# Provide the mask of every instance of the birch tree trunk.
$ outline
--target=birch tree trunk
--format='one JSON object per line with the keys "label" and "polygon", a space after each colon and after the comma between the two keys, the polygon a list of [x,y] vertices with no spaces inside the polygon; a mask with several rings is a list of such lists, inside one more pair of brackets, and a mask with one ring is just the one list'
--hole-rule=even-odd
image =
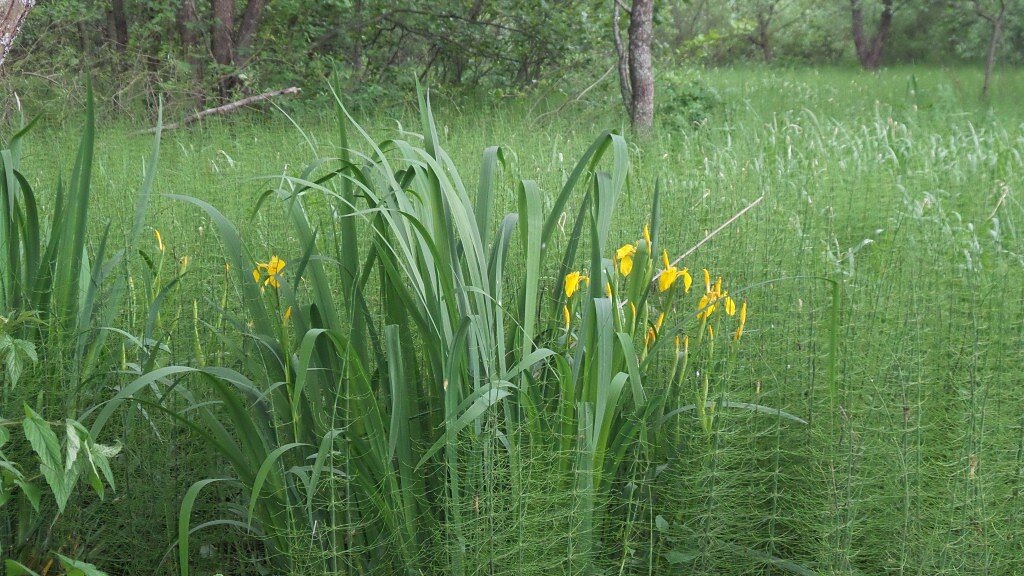
{"label": "birch tree trunk", "polygon": [[2,65],[6,55],[20,31],[21,26],[28,13],[34,6],[36,0],[0,0],[0,65]]}

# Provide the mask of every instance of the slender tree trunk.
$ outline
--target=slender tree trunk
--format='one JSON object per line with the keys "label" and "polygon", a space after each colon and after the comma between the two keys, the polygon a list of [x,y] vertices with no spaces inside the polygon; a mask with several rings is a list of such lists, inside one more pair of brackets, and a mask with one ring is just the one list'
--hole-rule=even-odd
{"label": "slender tree trunk", "polygon": [[350,65],[352,69],[352,76],[358,84],[361,79],[363,70],[363,44],[362,35],[360,31],[363,25],[363,0],[355,0],[351,13],[352,19],[349,21],[355,24],[354,40],[349,59]]}
{"label": "slender tree trunk", "polygon": [[630,85],[632,90],[631,119],[634,130],[641,133],[649,132],[653,125],[654,109],[654,80],[652,54],[653,32],[653,0],[634,0],[632,4],[629,33],[629,51]]}
{"label": "slender tree trunk", "polygon": [[874,35],[869,39],[866,34],[864,23],[862,0],[850,0],[851,8],[852,31],[856,52],[861,66],[866,70],[876,70],[880,67],[884,48],[890,34],[893,16],[893,0],[882,0],[882,12]]}
{"label": "slender tree trunk", "polygon": [[195,0],[182,0],[176,15],[176,23],[180,40],[186,61],[191,69],[194,99],[197,108],[202,109],[206,107],[205,91],[202,87],[202,81],[204,73],[203,60],[200,55],[200,41],[198,33],[198,13]]}
{"label": "slender tree trunk", "polygon": [[759,48],[762,53],[762,58],[765,63],[772,63],[774,55],[770,31],[770,20],[766,19],[759,15],[758,19],[756,35],[748,36],[752,43]]}
{"label": "slender tree trunk", "polygon": [[234,50],[232,34],[234,27],[234,0],[212,0],[211,5],[213,18],[211,36],[211,50],[214,60],[220,67],[219,73],[218,90],[221,100],[226,101],[235,83],[235,75],[232,69],[234,62]]}
{"label": "slender tree trunk", "polygon": [[248,52],[255,38],[261,20],[262,12],[268,1],[269,0],[249,0],[243,13],[242,17],[235,40],[235,53],[236,59],[240,54]]}
{"label": "slender tree trunk", "polygon": [[1007,4],[1005,0],[1000,0],[998,4],[998,11],[994,14],[983,11],[979,0],[973,0],[976,13],[990,24],[992,31],[988,52],[987,52],[983,85],[982,90],[982,98],[987,98],[989,95],[996,57],[1004,26]]}
{"label": "slender tree trunk", "polygon": [[110,16],[111,36],[115,44],[115,48],[118,52],[123,54],[126,50],[129,41],[128,24],[125,9],[124,0],[111,0]]}
{"label": "slender tree trunk", "polygon": [[996,56],[1002,33],[1003,19],[1001,14],[994,24],[989,49],[987,54],[982,93],[982,97],[987,98],[989,94]]}
{"label": "slender tree trunk", "polygon": [[627,111],[631,113],[632,107],[632,90],[630,82],[629,62],[628,55],[623,45],[620,28],[620,22],[621,8],[618,0],[613,0],[613,36],[617,59],[620,92],[623,104]]}

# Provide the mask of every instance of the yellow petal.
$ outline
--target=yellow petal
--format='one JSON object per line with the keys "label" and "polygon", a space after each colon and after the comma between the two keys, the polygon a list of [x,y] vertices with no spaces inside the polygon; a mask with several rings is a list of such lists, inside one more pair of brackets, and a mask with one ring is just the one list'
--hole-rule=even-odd
{"label": "yellow petal", "polygon": [[290,320],[292,313],[292,307],[288,306],[285,311],[283,317],[285,322],[287,322]]}
{"label": "yellow petal", "polygon": [[710,274],[706,267],[703,271],[703,275],[705,287],[705,292],[711,292]]}
{"label": "yellow petal", "polygon": [[703,320],[709,318],[716,308],[716,303],[717,299],[714,293],[708,293],[701,297],[698,306],[698,311],[697,316],[698,320]]}
{"label": "yellow petal", "polygon": [[684,292],[687,293],[689,292],[692,284],[692,278],[687,269],[684,268],[680,273],[682,276],[684,288]]}
{"label": "yellow petal", "polygon": [[271,259],[267,266],[267,270],[268,274],[273,275],[279,274],[285,266],[286,262],[275,255]]}
{"label": "yellow petal", "polygon": [[625,244],[615,251],[615,260],[622,260],[625,258],[631,258],[636,252],[636,247],[631,244]]}
{"label": "yellow petal", "polygon": [[663,312],[661,313],[660,313],[658,318],[655,323],[655,329],[659,332],[660,332],[664,322],[665,318],[665,313]]}
{"label": "yellow petal", "polygon": [[667,251],[668,250],[663,250],[663,254],[662,257],[665,270],[666,269],[672,268],[669,258]]}
{"label": "yellow petal", "polygon": [[678,270],[674,267],[670,267],[664,270],[663,270],[658,279],[658,288],[660,292],[664,292],[668,290],[679,276]]}
{"label": "yellow petal", "polygon": [[733,340],[738,341],[741,337],[744,331],[746,319],[746,300],[741,305],[739,315],[739,322],[738,326],[733,335]]}
{"label": "yellow petal", "polygon": [[735,303],[731,297],[725,296],[725,310],[728,315],[731,316],[735,315],[736,307]]}
{"label": "yellow petal", "polygon": [[612,291],[611,284],[606,282],[605,289],[606,296],[609,298],[612,298]]}
{"label": "yellow petal", "polygon": [[643,231],[643,235],[644,239],[649,247],[650,247],[652,243],[649,228],[649,226],[645,224],[644,227]]}
{"label": "yellow petal", "polygon": [[165,247],[162,238],[161,234],[158,229],[154,229],[154,232],[157,243],[158,249],[161,253],[165,251]]}
{"label": "yellow petal", "polygon": [[570,312],[568,306],[563,306],[563,311],[564,323],[567,330],[569,329],[571,317]]}
{"label": "yellow petal", "polygon": [[620,273],[624,276],[629,276],[633,268],[633,258],[631,254],[620,260],[619,269]]}
{"label": "yellow petal", "polygon": [[577,292],[581,283],[589,279],[576,270],[566,275],[564,282],[564,291],[567,298],[571,298],[575,292]]}
{"label": "yellow petal", "polygon": [[254,282],[259,283],[261,280],[261,276],[259,267],[253,269],[252,273],[254,281]]}

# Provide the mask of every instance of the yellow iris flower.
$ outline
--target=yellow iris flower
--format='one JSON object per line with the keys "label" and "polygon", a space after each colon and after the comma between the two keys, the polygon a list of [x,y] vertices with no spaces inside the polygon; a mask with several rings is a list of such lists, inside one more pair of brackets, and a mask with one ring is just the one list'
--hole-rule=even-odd
{"label": "yellow iris flower", "polygon": [[649,327],[645,339],[645,343],[648,347],[655,342],[662,327],[665,320],[665,313],[661,312],[653,326]]}
{"label": "yellow iris flower", "polygon": [[708,319],[717,307],[718,295],[712,292],[709,292],[702,296],[699,302],[698,307],[697,320],[703,320]]}
{"label": "yellow iris flower", "polygon": [[739,324],[736,330],[733,335],[733,340],[738,341],[742,335],[745,327],[747,306],[745,300],[741,305],[739,313]]}
{"label": "yellow iris flower", "polygon": [[163,242],[161,233],[156,229],[154,229],[154,232],[157,243],[158,250],[161,252],[165,252],[165,246]]}
{"label": "yellow iris flower", "polygon": [[633,268],[633,258],[637,250],[636,246],[631,244],[625,244],[615,251],[615,259],[618,264],[619,272],[624,276],[629,276]]}
{"label": "yellow iris flower", "polygon": [[285,261],[275,255],[266,263],[257,263],[257,267],[253,269],[253,278],[256,283],[261,283],[265,286],[268,285],[277,288],[280,286],[279,278],[281,271],[286,265]]}
{"label": "yellow iris flower", "polygon": [[668,257],[667,250],[663,251],[663,259],[664,269],[658,277],[658,288],[660,292],[666,292],[677,280],[681,279],[683,283],[685,293],[688,293],[692,284],[692,278],[689,273],[687,268],[679,269],[671,264]]}
{"label": "yellow iris flower", "polygon": [[707,320],[718,307],[719,303],[722,303],[727,314],[731,316],[735,314],[736,309],[735,302],[728,296],[728,292],[722,290],[722,277],[717,277],[713,286],[710,279],[710,274],[706,268],[703,271],[706,292],[701,298],[698,305],[697,320]]}
{"label": "yellow iris flower", "polygon": [[567,298],[571,298],[578,290],[582,282],[589,282],[589,278],[578,271],[573,271],[566,275],[564,279],[564,292]]}
{"label": "yellow iris flower", "polygon": [[563,306],[563,311],[564,323],[567,331],[570,325],[571,315],[568,306]]}

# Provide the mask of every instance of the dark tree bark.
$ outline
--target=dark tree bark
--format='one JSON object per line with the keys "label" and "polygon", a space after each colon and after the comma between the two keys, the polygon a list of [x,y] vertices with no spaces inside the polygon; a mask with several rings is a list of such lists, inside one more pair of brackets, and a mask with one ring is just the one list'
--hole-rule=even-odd
{"label": "dark tree bark", "polygon": [[261,20],[262,12],[267,3],[267,0],[250,0],[247,4],[242,16],[238,29],[235,41],[236,53],[243,54],[247,53],[254,40]]}
{"label": "dark tree bark", "polygon": [[234,0],[211,0],[213,20],[210,48],[216,63],[221,67],[222,71],[218,86],[219,95],[222,101],[227,101],[235,87],[239,85],[239,77],[237,70],[246,64],[251,56],[250,51],[261,21],[263,10],[269,0],[248,0],[236,31],[235,23]]}
{"label": "dark tree bark", "polygon": [[859,62],[864,69],[874,71],[880,67],[884,48],[891,30],[893,15],[893,0],[881,0],[882,10],[875,32],[869,39],[866,35],[862,0],[850,0],[852,23],[852,30],[855,47]]}
{"label": "dark tree bark", "polygon": [[988,22],[992,30],[986,59],[984,77],[982,91],[982,98],[987,98],[989,95],[993,71],[999,44],[1002,36],[1004,27],[1007,7],[1006,0],[999,0],[995,7],[995,12],[990,12],[986,11],[982,8],[980,0],[973,0],[973,5],[978,16]]}
{"label": "dark tree bark", "polygon": [[771,26],[776,6],[770,3],[765,10],[759,11],[756,15],[757,27],[754,35],[750,36],[751,42],[761,50],[763,59],[765,63],[771,63],[774,57],[771,33]]}
{"label": "dark tree bark", "polygon": [[199,19],[195,0],[182,0],[176,15],[176,24],[185,59],[191,70],[194,89],[194,97],[196,106],[201,109],[206,107],[205,90],[200,88],[204,72],[204,60],[201,54],[199,33],[198,35]]}
{"label": "dark tree bark", "polygon": [[652,54],[653,32],[653,0],[634,0],[630,11],[629,42],[629,74],[632,100],[630,114],[632,126],[637,132],[644,133],[650,131],[653,125],[654,107],[654,79]]}
{"label": "dark tree bark", "polygon": [[28,13],[34,6],[36,0],[0,0],[0,65],[2,65],[7,53],[14,42]]}
{"label": "dark tree bark", "polygon": [[124,0],[111,0],[111,4],[109,13],[110,23],[110,36],[113,41],[116,50],[122,54],[126,51],[129,39],[128,24],[127,18],[125,10]]}
{"label": "dark tree bark", "polygon": [[212,0],[211,4],[213,17],[211,36],[211,51],[215,62],[228,67],[233,61],[233,42],[232,33],[234,29],[234,2],[230,0]]}
{"label": "dark tree bark", "polygon": [[234,0],[212,0],[211,4],[213,19],[212,24],[210,48],[215,62],[221,69],[218,85],[218,93],[222,101],[226,101],[237,80],[233,71],[234,57],[234,50],[232,34],[234,30]]}

